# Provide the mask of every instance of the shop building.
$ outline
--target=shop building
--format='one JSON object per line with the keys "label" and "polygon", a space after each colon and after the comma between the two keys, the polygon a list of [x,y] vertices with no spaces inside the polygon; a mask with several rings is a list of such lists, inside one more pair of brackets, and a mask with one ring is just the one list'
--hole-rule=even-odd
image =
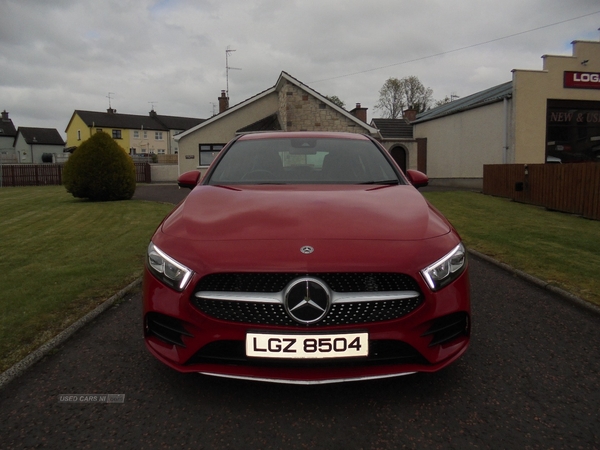
{"label": "shop building", "polygon": [[429,175],[432,184],[459,185],[477,188],[482,186],[484,164],[600,162],[600,41],[573,41],[571,55],[544,55],[542,70],[513,70],[511,81],[419,114],[413,124],[413,136],[423,144],[419,149],[424,164],[419,166]]}

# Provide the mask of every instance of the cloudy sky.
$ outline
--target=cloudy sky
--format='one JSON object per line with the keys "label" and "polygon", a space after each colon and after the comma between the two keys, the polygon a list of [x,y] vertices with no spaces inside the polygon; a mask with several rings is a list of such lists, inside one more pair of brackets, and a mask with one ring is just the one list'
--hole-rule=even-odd
{"label": "cloudy sky", "polygon": [[226,49],[230,48],[229,67],[229,83],[230,104],[236,104],[274,85],[283,70],[322,94],[339,96],[350,110],[358,102],[369,109],[369,118],[381,116],[374,108],[382,84],[390,77],[417,76],[437,100],[453,94],[462,97],[510,80],[512,69],[542,69],[542,54],[571,54],[573,40],[600,40],[600,2],[594,0],[160,0],[0,0],[0,110],[7,110],[16,126],[57,128],[62,136],[74,109],[105,111],[110,103],[120,113],[147,114],[153,105],[159,114],[206,118],[211,116],[221,90],[226,88]]}

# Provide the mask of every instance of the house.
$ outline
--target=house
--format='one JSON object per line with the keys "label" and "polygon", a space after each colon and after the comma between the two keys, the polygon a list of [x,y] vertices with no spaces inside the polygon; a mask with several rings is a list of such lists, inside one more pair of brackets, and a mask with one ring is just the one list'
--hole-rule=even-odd
{"label": "house", "polygon": [[55,162],[57,157],[63,156],[64,147],[65,143],[57,129],[45,128],[19,127],[14,142],[14,147],[17,158],[17,162],[23,164],[40,164],[44,162]]}
{"label": "house", "polygon": [[411,118],[413,121],[416,115],[416,110],[408,110],[404,112],[404,117],[400,119],[374,118],[371,121],[371,125],[379,130],[381,144],[385,147],[396,162],[404,172],[408,169],[424,170],[419,164],[419,142],[413,136],[413,127],[410,122]]}
{"label": "house", "polygon": [[245,133],[279,130],[286,131],[342,131],[367,134],[380,139],[379,130],[366,122],[367,109],[358,104],[352,111],[347,111],[331,102],[325,97],[285,72],[281,72],[276,84],[272,87],[230,108],[226,91],[222,91],[219,99],[219,114],[176,136],[175,140],[179,142],[179,172],[198,170],[205,172],[209,165],[225,144],[237,135]]}
{"label": "house", "polygon": [[14,141],[17,135],[17,131],[12,121],[9,117],[9,113],[5,110],[1,113],[0,126],[0,163],[16,163],[16,154],[14,148]]}
{"label": "house", "polygon": [[600,41],[573,41],[572,55],[543,55],[543,70],[512,70],[512,80],[419,114],[413,122],[413,136],[421,144],[419,153],[424,164],[421,168],[428,174],[432,184],[459,185],[477,188],[482,188],[483,164],[523,164],[567,162],[600,161]]}
{"label": "house", "polygon": [[173,139],[176,134],[202,123],[205,119],[159,115],[153,110],[146,116],[142,115],[120,114],[114,108],[110,108],[105,112],[75,110],[66,128],[67,140],[67,147],[77,147],[94,133],[102,130],[110,135],[131,155],[140,154],[178,154],[177,142]]}

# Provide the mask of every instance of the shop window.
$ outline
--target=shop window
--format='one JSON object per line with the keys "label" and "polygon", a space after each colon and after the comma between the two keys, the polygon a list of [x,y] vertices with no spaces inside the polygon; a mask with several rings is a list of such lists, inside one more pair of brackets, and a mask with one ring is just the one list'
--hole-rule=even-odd
{"label": "shop window", "polygon": [[547,106],[546,161],[567,163],[595,161],[600,163],[600,102],[586,101],[549,100]]}

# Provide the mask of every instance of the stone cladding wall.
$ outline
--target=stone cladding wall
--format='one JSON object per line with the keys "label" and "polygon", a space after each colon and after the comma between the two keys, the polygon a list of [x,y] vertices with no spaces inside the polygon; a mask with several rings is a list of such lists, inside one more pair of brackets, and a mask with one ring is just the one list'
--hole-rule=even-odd
{"label": "stone cladding wall", "polygon": [[319,100],[293,84],[288,83],[279,91],[279,114],[282,126],[285,131],[325,131],[346,132],[363,133],[365,130],[349,119]]}

